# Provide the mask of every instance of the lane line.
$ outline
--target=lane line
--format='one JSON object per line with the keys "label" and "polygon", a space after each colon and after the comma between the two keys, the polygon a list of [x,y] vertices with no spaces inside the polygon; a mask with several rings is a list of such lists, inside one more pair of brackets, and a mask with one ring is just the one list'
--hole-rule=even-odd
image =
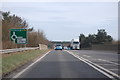
{"label": "lane line", "polygon": [[88,60],[86,58],[85,60],[87,61],[92,64],[93,64],[103,70],[113,75],[114,76],[118,77],[119,79],[120,77],[118,74],[117,74],[101,66]]}
{"label": "lane line", "polygon": [[[70,53],[72,55],[78,59],[86,63],[103,74],[106,75],[107,77],[109,77],[109,78],[114,78],[113,76],[116,76],[117,78],[120,78],[120,76],[117,75],[118,75],[100,66],[98,64],[96,64],[88,60],[83,58],[83,57],[80,57],[80,56],[73,54],[74,53],[66,50],[66,52]],[[111,73],[113,76],[110,75]],[[106,71],[105,73],[104,71]],[[107,74],[106,72],[108,72]],[[110,73],[109,75],[108,73]],[[94,65],[96,65],[94,66]],[[96,66],[98,66],[96,67]],[[99,68],[101,68],[99,69]],[[101,69],[103,69],[101,70]],[[94,64],[94,65],[93,64]],[[98,67],[98,68],[97,68]],[[104,71],[103,70],[104,70]]]}
{"label": "lane line", "polygon": [[[100,63],[98,64],[101,65],[106,65],[111,66],[111,65],[109,62],[109,64],[105,63],[107,64],[102,63],[104,64]],[[116,66],[117,65],[113,65],[112,66]]]}
{"label": "lane line", "polygon": [[[112,64],[119,65],[120,65],[120,64],[113,62],[107,60],[101,59],[94,59],[97,60],[107,62]],[[86,57],[90,57],[92,56],[84,55],[82,56]]]}
{"label": "lane line", "polygon": [[92,57],[87,55],[86,55],[82,55],[86,57]]}
{"label": "lane line", "polygon": [[13,77],[14,78],[12,79],[17,78],[23,73],[35,64],[43,58],[49,53],[51,52],[51,50],[46,53],[41,57],[34,62],[26,68],[24,69],[16,75]]}
{"label": "lane line", "polygon": [[120,65],[120,64],[109,61],[102,59],[98,59],[98,60],[110,63],[117,65]]}
{"label": "lane line", "polygon": [[114,71],[118,70],[117,71],[120,69],[108,69],[111,70],[116,70]]}

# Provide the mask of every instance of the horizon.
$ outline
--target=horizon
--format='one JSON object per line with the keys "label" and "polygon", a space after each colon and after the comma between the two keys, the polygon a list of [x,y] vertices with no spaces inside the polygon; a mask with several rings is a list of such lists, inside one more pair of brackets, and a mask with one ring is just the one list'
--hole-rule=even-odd
{"label": "horizon", "polygon": [[79,38],[77,37],[81,34],[83,34],[86,36],[90,34],[96,34],[98,29],[105,29],[108,34],[112,36],[114,40],[118,40],[118,15],[115,14],[118,14],[118,4],[115,2],[43,2],[21,2],[5,2],[3,3],[2,4],[2,11],[10,11],[11,13],[23,18],[24,19],[28,22],[29,26],[29,27],[33,27],[36,30],[40,29],[40,30],[44,31],[48,40],[70,40],[74,38]]}

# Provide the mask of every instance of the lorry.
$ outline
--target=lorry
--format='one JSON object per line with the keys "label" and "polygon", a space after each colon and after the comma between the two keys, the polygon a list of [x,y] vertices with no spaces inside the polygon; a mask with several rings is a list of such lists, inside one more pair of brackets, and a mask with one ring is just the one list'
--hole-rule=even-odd
{"label": "lorry", "polygon": [[70,46],[72,50],[79,50],[80,48],[80,44],[79,39],[72,39],[71,42]]}

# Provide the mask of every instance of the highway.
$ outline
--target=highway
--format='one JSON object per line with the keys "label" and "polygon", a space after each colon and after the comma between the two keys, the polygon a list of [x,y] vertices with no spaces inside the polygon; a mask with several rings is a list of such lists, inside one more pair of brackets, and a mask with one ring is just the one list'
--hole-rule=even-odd
{"label": "highway", "polygon": [[120,54],[117,54],[117,51],[106,51],[92,50],[73,50],[68,52],[70,53],[77,58],[84,61],[85,62],[87,62],[93,65],[106,72],[106,73],[110,73],[109,74],[120,79],[119,73],[120,73],[119,69],[120,67],[120,61],[119,60]]}
{"label": "highway", "polygon": [[118,53],[114,51],[99,51],[95,50],[97,51],[93,50],[72,50],[72,52],[76,55],[83,57],[83,58],[88,60],[103,67],[109,70],[110,71],[114,72],[116,74],[120,74],[118,72],[118,68],[120,65],[119,59],[118,59],[120,56],[120,54],[116,54]]}
{"label": "highway", "polygon": [[[23,70],[14,76],[13,78],[100,78],[104,79],[104,78],[108,80],[112,80],[109,78],[119,78],[119,76],[115,76],[117,75],[117,73],[113,71],[116,74],[111,74],[100,68],[90,63],[90,62],[83,59],[81,58],[87,58],[85,59],[90,60],[94,62],[91,58],[87,56],[93,56],[98,59],[97,57],[101,57],[103,56],[99,56],[104,54],[96,54],[94,55],[94,53],[89,51],[84,50],[86,51],[78,50],[80,51],[73,50],[75,51],[71,50],[67,50],[59,51],[52,50],[43,57],[35,62],[27,68]],[[98,61],[102,63],[103,63],[102,59],[100,60]],[[98,53],[100,53],[99,51]],[[106,56],[103,57],[104,58]],[[97,64],[99,64],[98,62]],[[116,67],[115,69],[117,69]],[[108,56],[107,57],[108,59]]]}

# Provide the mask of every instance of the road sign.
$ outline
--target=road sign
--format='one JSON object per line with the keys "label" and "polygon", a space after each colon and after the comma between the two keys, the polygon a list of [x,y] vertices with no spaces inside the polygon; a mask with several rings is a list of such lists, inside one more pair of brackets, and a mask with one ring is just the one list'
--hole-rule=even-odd
{"label": "road sign", "polygon": [[11,41],[12,41],[18,44],[27,44],[27,29],[10,29],[10,37]]}

